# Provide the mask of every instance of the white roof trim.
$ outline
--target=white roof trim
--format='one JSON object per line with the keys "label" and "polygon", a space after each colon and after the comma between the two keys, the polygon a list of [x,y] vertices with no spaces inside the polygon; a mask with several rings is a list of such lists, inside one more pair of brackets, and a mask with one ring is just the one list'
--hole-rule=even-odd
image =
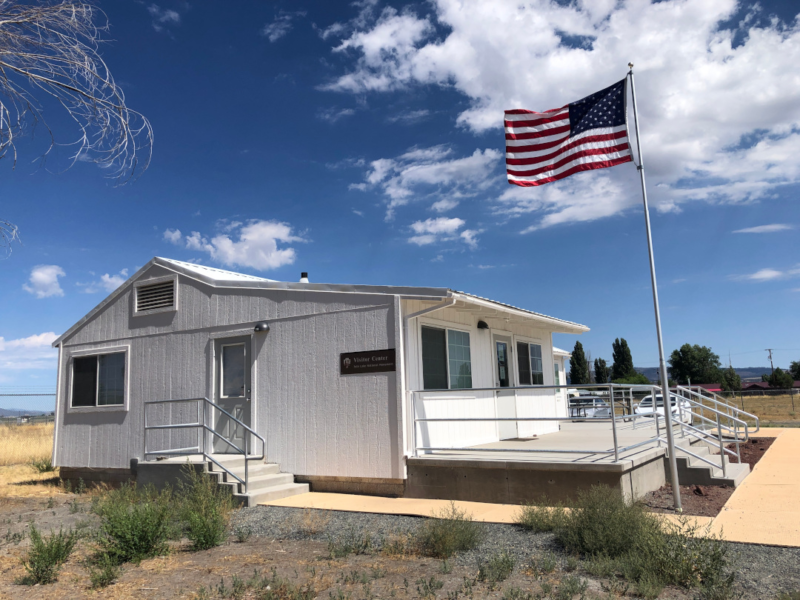
{"label": "white roof trim", "polygon": [[584,333],[590,330],[587,326],[538,313],[474,295],[463,292],[452,292],[452,296],[464,302],[469,303],[491,309],[502,311],[521,319],[537,321],[547,325],[555,331],[566,333]]}
{"label": "white roof trim", "polygon": [[552,350],[554,355],[560,355],[568,357],[571,357],[572,355],[571,353],[565,350],[553,346]]}

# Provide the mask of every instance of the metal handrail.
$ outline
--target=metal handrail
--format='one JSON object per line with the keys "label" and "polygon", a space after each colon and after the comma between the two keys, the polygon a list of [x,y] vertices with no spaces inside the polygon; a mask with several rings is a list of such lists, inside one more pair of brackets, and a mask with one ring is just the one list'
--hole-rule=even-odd
{"label": "metal handrail", "polygon": [[[718,407],[722,405],[731,412],[727,415],[732,418],[739,418],[732,415],[743,415],[751,420],[756,424],[753,433],[760,431],[760,420],[758,416],[743,410],[728,401],[724,398],[719,396],[715,393],[700,387],[695,388],[703,391],[701,392],[692,388],[696,386],[677,386],[676,390],[682,392],[687,392],[692,396],[700,398],[700,404],[703,400],[712,402]],[[684,398],[691,399],[684,396],[680,396]],[[745,419],[739,419],[740,422]],[[710,393],[711,396],[705,395]]]}
{"label": "metal handrail", "polygon": [[[653,413],[634,413],[620,416],[616,414],[615,393],[622,392],[623,400],[632,399],[634,391],[649,391],[655,400],[657,393],[662,391],[659,386],[612,384],[585,384],[581,385],[557,385],[474,388],[459,390],[442,389],[410,391],[412,407],[412,455],[416,457],[420,451],[448,451],[452,452],[475,451],[475,447],[453,447],[419,446],[417,440],[417,423],[440,422],[547,422],[574,421],[575,416],[563,417],[417,417],[417,397],[426,394],[492,392],[524,390],[531,391],[546,389],[585,389],[589,388],[607,393],[611,417],[578,417],[583,422],[608,422],[612,423],[613,449],[595,450],[509,448],[480,448],[481,452],[555,453],[578,454],[614,454],[614,462],[619,462],[619,453],[657,441],[659,446],[666,441],[660,434],[659,419],[666,419],[666,400],[663,415],[659,414],[654,400]],[[737,444],[737,455],[739,455],[739,444],[748,440],[750,431],[747,422],[720,408],[707,406],[691,397],[675,395],[689,404],[691,416],[716,425],[716,435],[711,435],[708,431],[683,422],[685,408],[680,400],[676,402],[677,411],[669,410],[670,418],[682,427],[686,427],[690,434],[710,444],[709,439],[714,439],[719,447],[721,464],[716,464],[681,447],[675,448],[717,468],[721,468],[726,477],[725,453],[735,455],[732,451],[724,447],[723,429],[734,435],[733,443]],[[617,423],[621,418],[623,422],[633,422],[634,429],[638,418],[654,419],[656,432],[653,437],[625,447],[619,447],[617,435]],[[704,414],[698,414],[692,407],[703,409],[716,416],[716,421],[712,421]],[[442,399],[457,400],[473,399],[468,397],[443,396]],[[721,422],[721,417],[728,420],[724,428]],[[725,409],[732,408],[741,413],[736,407],[725,405]],[[739,433],[740,425],[743,430],[743,439]],[[699,395],[691,390],[687,390],[693,395]],[[630,393],[628,399],[624,392]]]}
{"label": "metal handrail", "polygon": [[[206,397],[170,399],[148,401],[144,402],[144,453],[145,459],[150,455],[159,455],[186,456],[197,453],[202,455],[204,459],[213,463],[243,486],[243,492],[247,493],[249,480],[248,461],[253,460],[264,460],[266,443],[265,439],[249,426]],[[208,432],[244,456],[244,480],[214,458],[211,454],[206,451],[206,436],[202,435],[202,446],[169,450],[147,451],[147,432],[151,430],[186,429],[190,428],[199,428],[204,432]],[[174,403],[181,402],[198,402],[198,415],[196,423],[187,423],[160,425],[147,425],[147,405]],[[207,411],[201,410],[204,416],[200,416],[200,409],[205,407],[205,403],[225,415],[245,430],[245,449],[240,448],[235,444],[206,423]],[[255,436],[261,443],[261,456],[249,456],[247,452],[249,448],[249,434]]]}

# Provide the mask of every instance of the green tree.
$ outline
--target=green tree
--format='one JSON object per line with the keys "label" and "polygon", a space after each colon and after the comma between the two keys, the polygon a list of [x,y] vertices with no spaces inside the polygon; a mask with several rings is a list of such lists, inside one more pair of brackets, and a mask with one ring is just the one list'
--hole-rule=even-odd
{"label": "green tree", "polygon": [[740,377],[732,366],[728,366],[730,367],[721,372],[721,386],[724,391],[740,391],[742,387]]}
{"label": "green tree", "polygon": [[780,368],[776,368],[769,379],[769,383],[770,387],[778,389],[792,389],[794,380],[790,373],[784,371]]}
{"label": "green tree", "polygon": [[634,369],[631,352],[628,346],[627,341],[623,338],[617,338],[612,344],[613,363],[611,371],[611,376],[613,381],[626,378],[636,373]]}
{"label": "green tree", "polygon": [[610,374],[605,360],[601,358],[597,358],[594,362],[595,382],[604,384],[608,383]]}
{"label": "green tree", "polygon": [[670,374],[677,381],[682,384],[688,383],[689,379],[693,384],[708,383],[715,383],[721,381],[720,362],[719,357],[708,347],[696,345],[686,343],[678,350],[673,351],[668,361],[670,366]]}
{"label": "green tree", "polygon": [[795,381],[800,381],[800,360],[794,361],[790,363],[789,371],[791,375]]}
{"label": "green tree", "polygon": [[634,372],[626,377],[613,380],[613,383],[625,384],[634,385],[647,385],[652,383],[644,374],[640,373],[634,371]]}
{"label": "green tree", "polygon": [[574,385],[585,384],[590,383],[589,376],[589,372],[583,347],[580,341],[576,341],[570,360],[570,383]]}

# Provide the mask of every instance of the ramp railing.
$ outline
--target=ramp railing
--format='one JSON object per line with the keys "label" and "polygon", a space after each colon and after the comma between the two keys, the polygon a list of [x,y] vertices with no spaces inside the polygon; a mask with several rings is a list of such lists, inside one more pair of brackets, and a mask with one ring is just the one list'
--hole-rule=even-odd
{"label": "ramp railing", "polygon": [[[146,401],[144,405],[144,457],[146,461],[149,456],[181,456],[202,455],[205,461],[211,462],[228,475],[237,481],[240,486],[240,493],[247,493],[249,480],[248,469],[248,462],[252,460],[263,461],[265,457],[265,439],[250,427],[221,407],[217,404],[205,397]],[[197,403],[197,417],[194,423],[173,423],[154,425],[148,423],[148,406],[159,405],[170,405],[174,403],[193,403]],[[184,429],[195,429],[199,430],[198,442],[195,446],[179,448],[167,448],[156,450],[148,450],[148,431],[181,430]],[[230,469],[221,463],[206,448],[208,435],[223,442],[243,457],[244,471],[244,478],[237,475]],[[238,446],[207,423],[210,416],[207,407],[224,415],[245,431],[244,438],[244,449]],[[250,439],[251,435],[261,442],[261,455],[251,455],[249,453]]]}
{"label": "ramp railing", "polygon": [[[622,453],[645,446],[661,447],[667,442],[662,430],[666,413],[660,386],[650,386],[615,384],[589,385],[548,385],[440,390],[416,390],[410,392],[412,419],[411,455],[456,452],[605,455],[618,462]],[[719,463],[676,444],[675,449],[723,471],[723,476],[727,476],[725,455],[740,457],[739,445],[748,441],[751,430],[747,420],[758,422],[758,417],[711,397],[702,397],[696,390],[679,388],[681,393],[670,392],[670,417],[676,437],[690,438],[712,445],[714,450],[719,452]],[[485,447],[487,443],[501,441],[499,432],[503,423],[559,423],[563,422],[610,423],[609,446],[598,448],[532,447]],[[517,402],[520,394],[533,390],[550,391],[549,401],[558,402],[559,391],[568,389],[590,395],[569,399],[559,416],[500,416],[501,394]],[[620,426],[637,430],[639,442],[620,443]],[[429,424],[450,423],[454,426],[450,431],[433,435]],[[436,438],[451,438],[454,443],[447,445],[430,441]],[[494,423],[495,428],[481,428],[481,435],[476,435],[476,425]],[[426,408],[432,401],[441,401],[438,408]],[[526,401],[545,400],[541,396],[528,397]],[[636,403],[636,398],[645,395],[644,402]],[[736,451],[726,448],[727,444],[735,444]],[[471,439],[472,443],[458,443]]]}

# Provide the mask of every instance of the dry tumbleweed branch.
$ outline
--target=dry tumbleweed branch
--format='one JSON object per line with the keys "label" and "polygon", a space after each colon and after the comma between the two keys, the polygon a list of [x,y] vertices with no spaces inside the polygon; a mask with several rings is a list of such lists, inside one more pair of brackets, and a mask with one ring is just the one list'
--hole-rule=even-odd
{"label": "dry tumbleweed branch", "polygon": [[144,116],[126,106],[123,92],[116,83],[98,51],[101,35],[109,29],[104,13],[89,3],[52,0],[33,4],[12,0],[0,0],[0,158],[10,155],[16,165],[15,137],[23,133],[26,125],[41,122],[50,134],[50,144],[45,157],[56,144],[53,134],[42,117],[40,99],[52,98],[62,106],[78,126],[80,136],[71,144],[70,166],[77,160],[89,160],[106,169],[121,184],[145,170],[151,158],[153,135],[150,123]]}

